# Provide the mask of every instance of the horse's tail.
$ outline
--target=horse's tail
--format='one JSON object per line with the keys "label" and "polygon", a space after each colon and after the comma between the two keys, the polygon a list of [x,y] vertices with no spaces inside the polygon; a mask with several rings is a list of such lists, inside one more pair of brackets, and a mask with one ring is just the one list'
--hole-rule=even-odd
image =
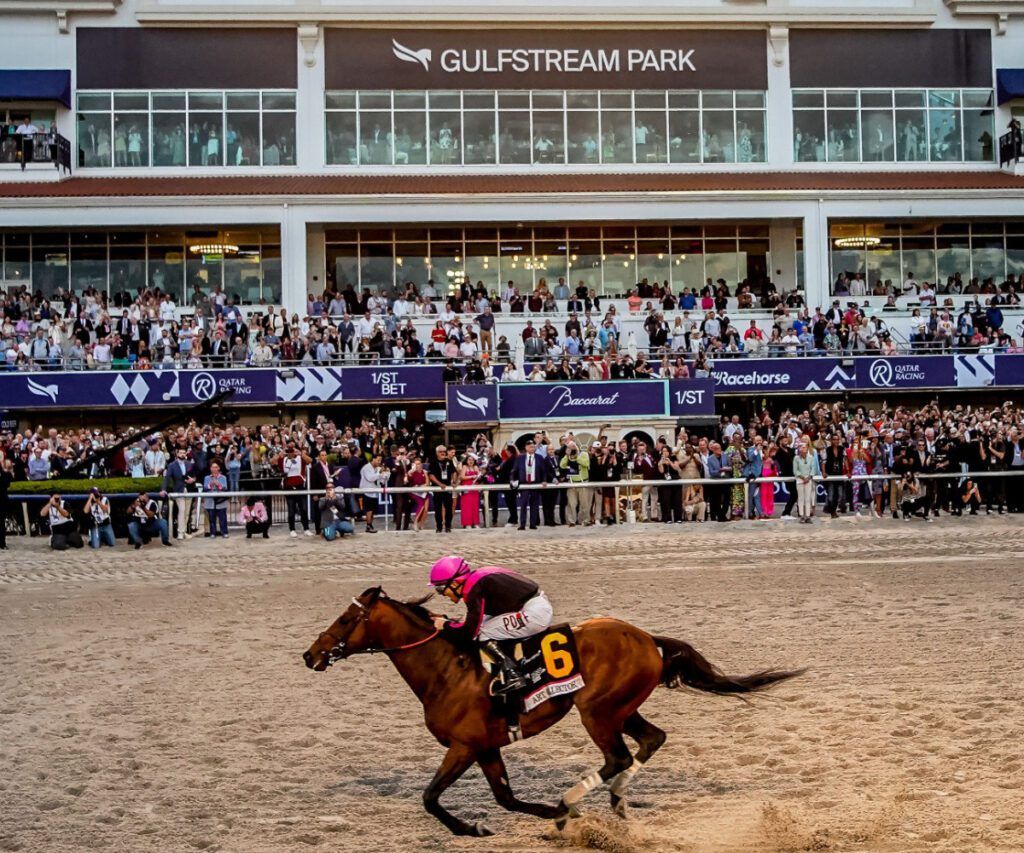
{"label": "horse's tail", "polygon": [[732,676],[726,675],[688,643],[667,637],[653,636],[654,643],[662,650],[663,664],[661,682],[670,689],[685,685],[694,689],[719,695],[731,695],[755,692],[803,674],[806,670],[765,670],[742,676]]}

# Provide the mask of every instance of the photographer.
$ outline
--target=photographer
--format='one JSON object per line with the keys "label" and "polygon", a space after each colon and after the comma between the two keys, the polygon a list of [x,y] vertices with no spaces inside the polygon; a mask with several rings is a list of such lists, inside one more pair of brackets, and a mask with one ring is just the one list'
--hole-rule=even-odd
{"label": "photographer", "polygon": [[111,513],[109,501],[103,496],[98,488],[94,487],[90,492],[84,508],[85,514],[91,517],[92,524],[89,533],[90,548],[99,549],[103,544],[114,548],[116,541],[111,521]]}
{"label": "photographer", "polygon": [[[621,480],[624,467],[623,459],[613,445],[609,444],[602,449],[596,463],[592,461],[591,467],[597,471],[597,477],[592,475],[592,479],[613,483]],[[601,492],[601,522],[610,525],[617,523],[618,509],[616,502],[616,487],[602,487]]]}
{"label": "photographer", "polygon": [[166,520],[161,517],[158,503],[149,497],[146,492],[141,492],[129,508],[131,519],[128,524],[129,539],[133,544],[136,550],[140,549],[144,543],[159,535],[163,546],[171,546],[168,534],[168,526]]}
{"label": "photographer", "polygon": [[[581,451],[574,440],[569,440],[566,446],[566,451],[560,461],[559,466],[569,483],[585,483],[589,481],[591,460],[589,455],[585,450]],[[592,500],[593,494],[591,489],[584,487],[575,488],[569,487],[566,499],[566,518],[568,526],[572,527],[577,524],[590,526],[591,522]]]}
{"label": "photographer", "polygon": [[84,543],[78,530],[77,524],[58,493],[52,493],[49,500],[40,511],[40,517],[48,519],[51,534],[50,545],[53,550],[62,551],[72,548],[80,549],[84,547]]}
{"label": "photographer", "polygon": [[324,497],[319,500],[318,505],[319,522],[323,537],[326,541],[331,541],[336,538],[342,538],[347,534],[354,535],[354,525],[346,513],[345,503],[342,499],[337,497],[334,484],[327,484]]}

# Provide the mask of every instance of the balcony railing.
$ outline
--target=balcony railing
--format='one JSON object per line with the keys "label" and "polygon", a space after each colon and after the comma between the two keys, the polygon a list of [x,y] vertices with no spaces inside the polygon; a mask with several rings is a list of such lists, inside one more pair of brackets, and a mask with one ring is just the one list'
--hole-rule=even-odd
{"label": "balcony railing", "polygon": [[1024,134],[1019,130],[1012,130],[1000,136],[999,141],[999,158],[1001,167],[1016,163],[1024,156]]}
{"label": "balcony railing", "polygon": [[20,165],[22,170],[33,164],[50,164],[70,175],[72,168],[70,141],[58,133],[19,134],[14,128],[0,128],[0,165]]}

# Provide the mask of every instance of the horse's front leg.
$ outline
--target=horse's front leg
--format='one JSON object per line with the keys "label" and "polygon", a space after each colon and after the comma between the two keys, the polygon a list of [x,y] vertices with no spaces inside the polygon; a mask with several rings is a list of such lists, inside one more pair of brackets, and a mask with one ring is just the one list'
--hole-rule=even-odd
{"label": "horse's front leg", "polygon": [[468,836],[488,836],[493,834],[483,823],[470,824],[454,816],[440,805],[439,798],[476,760],[475,754],[464,746],[457,744],[449,748],[440,767],[423,795],[424,806],[428,812],[442,822],[453,834]]}
{"label": "horse's front leg", "polygon": [[511,811],[521,812],[545,819],[555,819],[561,816],[565,811],[562,807],[522,801],[515,797],[509,783],[506,768],[499,749],[495,748],[478,753],[477,760],[499,805]]}

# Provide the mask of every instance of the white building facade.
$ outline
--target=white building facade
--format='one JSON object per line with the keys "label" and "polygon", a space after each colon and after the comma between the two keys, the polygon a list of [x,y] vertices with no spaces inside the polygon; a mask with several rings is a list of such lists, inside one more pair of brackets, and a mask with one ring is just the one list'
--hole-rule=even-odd
{"label": "white building facade", "polygon": [[[187,306],[196,291],[220,287],[246,305],[276,304],[302,315],[308,294],[332,285],[389,292],[433,279],[438,290],[465,279],[497,292],[510,280],[526,293],[541,280],[583,282],[599,294],[622,297],[642,279],[670,283],[675,293],[723,278],[730,287],[772,279],[780,291],[801,289],[810,308],[846,295],[834,282],[860,275],[870,305],[887,301],[871,291],[908,277],[944,285],[952,279],[1016,286],[1024,270],[1024,177],[1000,157],[1011,118],[1024,115],[1024,1],[900,0],[893,2],[775,0],[661,5],[619,3],[393,4],[99,0],[5,0],[0,6],[0,120],[53,130],[69,142],[71,175],[52,167],[48,140],[40,138],[28,163],[14,133],[0,137],[0,283],[26,283],[47,295],[92,287],[114,294],[156,284]],[[917,300],[897,299],[904,315]]]}

